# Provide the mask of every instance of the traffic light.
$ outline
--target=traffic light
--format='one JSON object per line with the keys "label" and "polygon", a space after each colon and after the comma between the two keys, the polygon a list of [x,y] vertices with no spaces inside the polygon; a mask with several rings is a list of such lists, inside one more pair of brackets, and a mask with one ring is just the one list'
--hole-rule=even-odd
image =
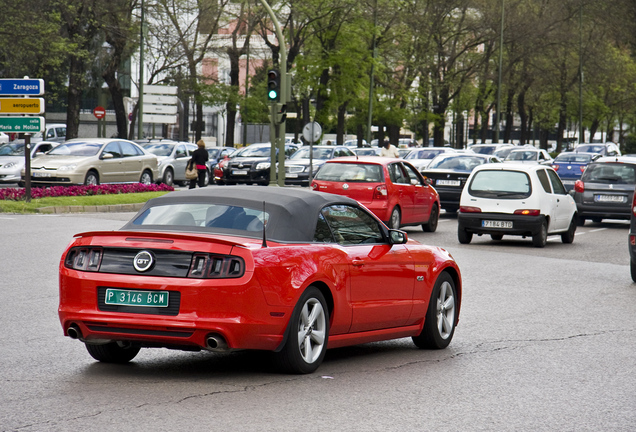
{"label": "traffic light", "polygon": [[280,78],[280,74],[278,70],[268,70],[267,91],[267,97],[269,101],[279,101],[280,97],[280,90],[281,90],[280,86],[281,82]]}
{"label": "traffic light", "polygon": [[282,124],[286,121],[287,113],[287,106],[286,104],[278,105],[279,109],[277,113],[276,123],[278,124]]}

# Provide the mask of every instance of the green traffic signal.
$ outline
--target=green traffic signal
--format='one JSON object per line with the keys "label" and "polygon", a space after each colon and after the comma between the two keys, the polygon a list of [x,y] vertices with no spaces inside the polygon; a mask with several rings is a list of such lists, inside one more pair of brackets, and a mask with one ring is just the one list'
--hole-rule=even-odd
{"label": "green traffic signal", "polygon": [[268,70],[268,82],[267,80],[268,91],[267,96],[269,101],[278,101],[280,97],[280,74],[278,70]]}

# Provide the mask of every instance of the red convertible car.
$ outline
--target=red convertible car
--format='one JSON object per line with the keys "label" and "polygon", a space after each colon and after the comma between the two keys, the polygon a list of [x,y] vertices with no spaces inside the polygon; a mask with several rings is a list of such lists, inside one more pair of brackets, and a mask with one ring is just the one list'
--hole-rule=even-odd
{"label": "red convertible car", "polygon": [[462,288],[460,269],[447,251],[408,240],[406,232],[388,229],[378,218],[352,198],[293,188],[265,188],[253,186],[239,186],[231,188],[213,187],[175,192],[150,200],[121,230],[78,233],[61,258],[59,318],[65,335],[84,342],[91,357],[103,362],[124,363],[133,359],[142,347],[163,347],[180,349],[217,351],[247,349],[272,351],[278,365],[289,373],[311,373],[319,367],[328,348],[411,336],[417,347],[439,349],[449,345],[459,318]]}

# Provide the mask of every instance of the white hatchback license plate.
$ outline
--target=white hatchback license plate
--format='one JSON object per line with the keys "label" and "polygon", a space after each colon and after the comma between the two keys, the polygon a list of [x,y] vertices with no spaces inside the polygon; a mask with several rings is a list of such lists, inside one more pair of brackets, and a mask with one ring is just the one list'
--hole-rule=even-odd
{"label": "white hatchback license plate", "polygon": [[487,228],[513,228],[513,222],[511,221],[498,221],[486,220],[482,220],[482,227]]}
{"label": "white hatchback license plate", "polygon": [[619,203],[623,203],[627,202],[627,200],[625,196],[615,195],[595,195],[595,202],[602,202]]}
{"label": "white hatchback license plate", "polygon": [[35,171],[37,172],[33,172],[33,177],[51,177],[51,173],[49,172],[39,172]]}
{"label": "white hatchback license plate", "polygon": [[246,170],[232,170],[232,174],[235,175],[247,175],[248,173],[248,171]]}
{"label": "white hatchback license plate", "polygon": [[436,181],[436,185],[443,186],[460,186],[461,184],[462,183],[458,180],[444,180],[440,179]]}

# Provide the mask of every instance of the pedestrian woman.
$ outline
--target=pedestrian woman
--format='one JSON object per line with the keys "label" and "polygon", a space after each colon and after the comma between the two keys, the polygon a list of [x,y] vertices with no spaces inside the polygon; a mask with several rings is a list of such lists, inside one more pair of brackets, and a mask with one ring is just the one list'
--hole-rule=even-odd
{"label": "pedestrian woman", "polygon": [[208,161],[209,157],[207,150],[205,148],[205,144],[203,140],[199,140],[197,143],[198,147],[192,154],[192,157],[189,163],[195,165],[197,170],[198,176],[196,179],[191,179],[190,182],[189,189],[194,189],[198,183],[198,187],[205,187],[205,180],[207,173],[207,167],[206,162]]}

